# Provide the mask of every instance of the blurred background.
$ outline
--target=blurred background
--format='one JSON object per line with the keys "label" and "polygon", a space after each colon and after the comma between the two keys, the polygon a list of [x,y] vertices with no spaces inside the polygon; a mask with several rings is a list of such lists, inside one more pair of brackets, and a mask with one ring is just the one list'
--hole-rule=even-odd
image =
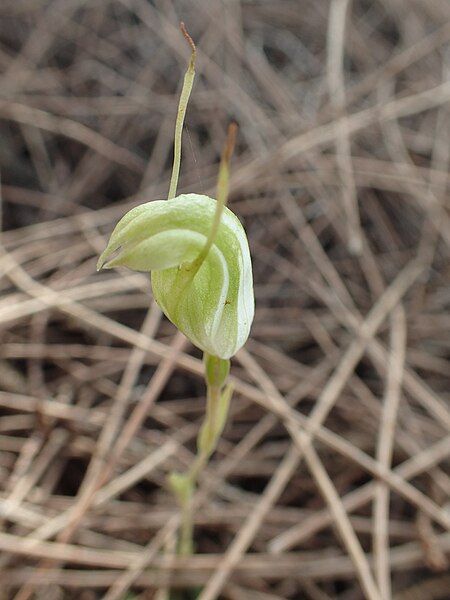
{"label": "blurred background", "polygon": [[[447,194],[449,185],[450,7],[448,0],[152,0],[2,0],[0,4],[0,149],[1,181],[0,307],[0,599],[162,599],[178,588],[183,598],[250,600],[444,599],[449,597],[450,503],[449,315]],[[183,20],[198,47],[197,76],[187,114],[179,191],[214,194],[219,156],[230,120],[240,125],[232,168],[230,206],[245,225],[253,258],[257,311],[250,341],[233,361],[234,394],[230,419],[219,447],[200,482],[195,534],[196,555],[180,559],[174,556],[179,511],[167,485],[166,473],[190,466],[206,401],[200,353],[178,334],[152,301],[148,275],[129,271],[96,273],[95,263],[116,221],[135,204],[167,197],[178,96],[190,51],[178,28]]]}

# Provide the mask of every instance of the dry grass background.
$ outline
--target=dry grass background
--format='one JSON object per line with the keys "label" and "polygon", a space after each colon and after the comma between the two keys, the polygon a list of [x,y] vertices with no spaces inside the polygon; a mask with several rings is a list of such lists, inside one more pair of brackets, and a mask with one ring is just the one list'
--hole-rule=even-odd
{"label": "dry grass background", "polygon": [[[449,182],[450,6],[447,0],[285,0],[173,1],[163,0],[2,0],[0,6],[0,97],[3,230],[0,249],[0,487],[0,574],[2,599],[165,599],[168,587],[192,587],[201,600],[388,599],[406,600],[448,598],[450,538],[450,412],[448,400],[449,301],[447,247],[450,235],[445,205]],[[231,118],[239,123],[239,144],[233,163],[231,206],[246,224],[254,261],[257,311],[251,339],[232,364],[236,391],[229,425],[199,488],[196,527],[197,555],[181,559],[173,555],[179,513],[165,483],[167,472],[190,465],[204,405],[201,358],[153,306],[146,274],[95,273],[95,260],[116,220],[132,205],[167,194],[177,93],[189,54],[177,24],[182,18],[198,45],[198,76],[188,112],[180,190],[213,193],[219,153]]]}

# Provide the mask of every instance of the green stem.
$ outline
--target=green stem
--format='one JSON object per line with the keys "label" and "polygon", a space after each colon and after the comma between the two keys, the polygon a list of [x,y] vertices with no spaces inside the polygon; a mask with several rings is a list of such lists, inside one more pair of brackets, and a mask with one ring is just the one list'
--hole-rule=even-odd
{"label": "green stem", "polygon": [[181,505],[181,524],[179,545],[178,550],[178,554],[182,556],[188,556],[193,554],[193,531],[194,529],[193,516],[192,493],[189,498]]}
{"label": "green stem", "polygon": [[231,396],[231,386],[224,387],[229,371],[229,361],[205,354],[205,380],[207,387],[207,401],[206,414],[197,441],[197,455],[193,464],[182,480],[182,493],[178,492],[177,496],[181,507],[181,525],[179,547],[179,555],[190,555],[193,550],[193,526],[194,507],[193,498],[198,479],[216,448],[225,424],[228,411],[228,407]]}

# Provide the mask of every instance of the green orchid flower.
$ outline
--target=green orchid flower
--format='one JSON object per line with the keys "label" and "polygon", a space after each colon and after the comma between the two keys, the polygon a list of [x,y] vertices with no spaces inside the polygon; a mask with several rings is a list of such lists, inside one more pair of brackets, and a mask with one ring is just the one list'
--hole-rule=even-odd
{"label": "green orchid flower", "polygon": [[192,54],[182,89],[175,128],[174,157],[168,200],[157,200],[145,203],[130,210],[117,224],[104,251],[99,258],[97,269],[123,266],[138,271],[150,272],[153,295],[166,316],[196,346],[204,352],[205,380],[207,389],[205,418],[197,439],[197,455],[190,469],[185,473],[172,472],[167,481],[179,503],[182,512],[179,554],[191,554],[193,547],[193,510],[192,501],[197,479],[215,450],[220,436],[225,426],[233,387],[226,383],[230,368],[230,359],[247,341],[254,315],[254,303],[252,266],[246,234],[238,218],[226,206],[229,187],[229,167],[235,141],[237,127],[234,123],[229,127],[227,140],[220,164],[217,188],[217,199],[197,194],[176,195],[181,155],[181,140],[184,118],[195,74],[196,46],[181,23],[182,32],[191,46]]}
{"label": "green orchid flower", "polygon": [[231,358],[245,343],[248,337],[254,313],[253,283],[251,261],[246,234],[240,222],[230,209],[223,207],[219,224],[212,244],[208,243],[218,208],[217,201],[205,195],[183,194],[169,201],[159,200],[143,204],[129,211],[119,222],[113,232],[107,247],[100,257],[97,268],[110,268],[121,266],[140,271],[150,272],[154,297],[167,317],[187,336],[192,343],[205,352],[223,359]]}

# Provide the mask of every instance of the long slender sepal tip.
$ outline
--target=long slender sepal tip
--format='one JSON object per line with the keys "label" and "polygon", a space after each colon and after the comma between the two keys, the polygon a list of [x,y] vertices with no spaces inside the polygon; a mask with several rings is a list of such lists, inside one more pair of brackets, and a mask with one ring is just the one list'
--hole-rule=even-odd
{"label": "long slender sepal tip", "polygon": [[191,49],[191,55],[188,67],[184,78],[182,91],[180,96],[176,121],[174,139],[174,151],[173,166],[168,195],[168,200],[173,199],[176,195],[179,174],[181,161],[181,146],[183,125],[187,107],[195,76],[196,47],[183,22],[181,22],[180,27],[183,34]]}

